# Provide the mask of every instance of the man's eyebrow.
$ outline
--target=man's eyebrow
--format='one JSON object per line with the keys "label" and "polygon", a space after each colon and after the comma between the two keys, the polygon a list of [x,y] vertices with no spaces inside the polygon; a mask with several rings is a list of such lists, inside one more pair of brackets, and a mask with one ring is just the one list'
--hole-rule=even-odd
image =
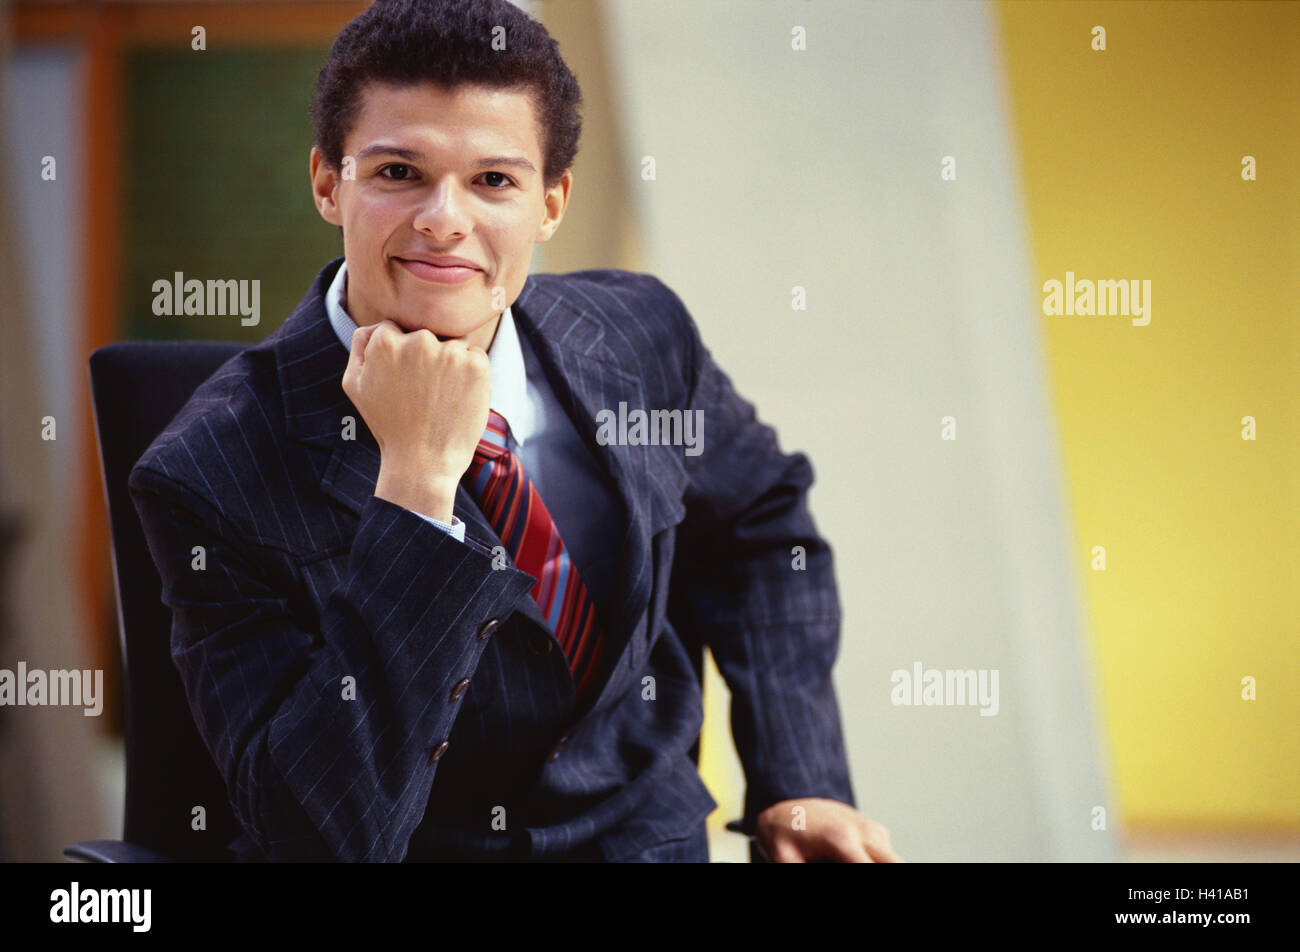
{"label": "man's eyebrow", "polygon": [[[359,151],[356,157],[357,161],[379,154],[391,155],[412,161],[418,161],[424,158],[422,152],[381,143],[368,146]],[[527,158],[515,156],[493,156],[481,158],[476,162],[475,167],[480,169],[498,166],[512,167],[535,173],[537,169]]]}
{"label": "man's eyebrow", "polygon": [[505,156],[497,156],[480,159],[475,167],[480,169],[495,166],[504,166],[517,168],[535,173],[536,169],[530,161],[523,157]]}
{"label": "man's eyebrow", "polygon": [[378,154],[388,154],[412,160],[417,160],[423,157],[419,152],[391,145],[379,143],[366,146],[356,156],[357,161]]}

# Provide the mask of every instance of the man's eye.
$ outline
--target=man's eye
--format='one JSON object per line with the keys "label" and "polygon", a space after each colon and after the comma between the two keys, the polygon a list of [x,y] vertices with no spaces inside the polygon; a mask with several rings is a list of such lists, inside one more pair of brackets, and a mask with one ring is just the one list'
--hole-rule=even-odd
{"label": "man's eye", "polygon": [[410,166],[403,164],[390,164],[380,169],[379,174],[384,177],[399,181],[408,179],[408,175],[404,174],[393,176],[384,175],[384,173],[394,169],[399,169],[409,173]]}
{"label": "man's eye", "polygon": [[495,189],[503,188],[505,186],[512,185],[514,184],[512,180],[503,173],[497,172],[489,172],[484,173],[484,177],[493,176],[499,177],[500,179],[504,180],[504,186],[492,185],[491,187]]}

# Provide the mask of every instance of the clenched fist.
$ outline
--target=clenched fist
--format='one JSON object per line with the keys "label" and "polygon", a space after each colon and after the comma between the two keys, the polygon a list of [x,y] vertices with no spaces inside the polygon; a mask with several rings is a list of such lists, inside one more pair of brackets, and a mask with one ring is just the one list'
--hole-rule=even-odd
{"label": "clenched fist", "polygon": [[486,352],[459,339],[441,341],[428,329],[405,332],[391,319],[360,328],[353,334],[350,357],[341,383],[344,391],[357,408],[379,444],[382,462],[374,496],[445,522],[450,522],[457,484],[470,465],[477,444],[487,424],[490,394],[490,364]]}

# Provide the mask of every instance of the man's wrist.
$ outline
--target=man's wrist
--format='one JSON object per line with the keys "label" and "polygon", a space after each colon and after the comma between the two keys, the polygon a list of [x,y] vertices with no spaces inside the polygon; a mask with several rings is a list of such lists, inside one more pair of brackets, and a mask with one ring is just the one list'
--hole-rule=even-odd
{"label": "man's wrist", "polygon": [[414,474],[392,467],[385,467],[382,463],[373,495],[402,507],[448,524],[452,522],[455,496],[458,480],[442,477],[432,477]]}

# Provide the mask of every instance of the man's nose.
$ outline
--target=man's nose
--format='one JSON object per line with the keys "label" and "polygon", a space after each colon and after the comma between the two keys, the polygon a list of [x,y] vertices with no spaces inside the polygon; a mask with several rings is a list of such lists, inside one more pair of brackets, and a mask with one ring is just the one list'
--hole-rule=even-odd
{"label": "man's nose", "polygon": [[459,184],[449,179],[444,179],[433,186],[424,197],[413,224],[416,229],[432,236],[435,240],[442,241],[467,234],[472,226],[469,216],[469,203]]}

